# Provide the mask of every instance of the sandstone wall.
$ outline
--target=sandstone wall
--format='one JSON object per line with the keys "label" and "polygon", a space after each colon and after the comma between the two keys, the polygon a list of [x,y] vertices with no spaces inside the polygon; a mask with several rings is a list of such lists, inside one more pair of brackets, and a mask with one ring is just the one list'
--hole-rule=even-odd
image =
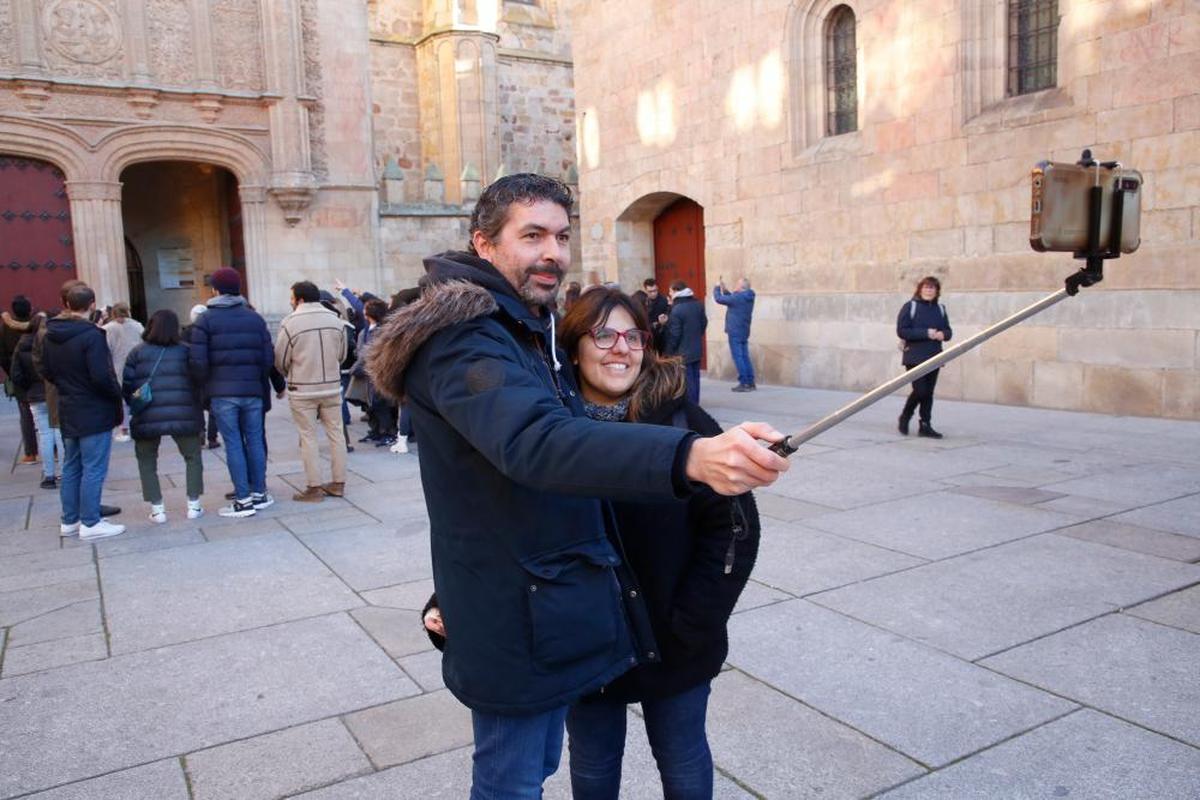
{"label": "sandstone wall", "polygon": [[[1028,248],[1029,170],[1040,159],[1074,161],[1084,147],[1143,171],[1142,249],[1108,265],[1104,282],[947,367],[937,390],[941,396],[1129,414],[1200,418],[1200,34],[1200,8],[1188,3],[1060,0],[1058,87],[1010,99],[995,91],[995,36],[988,34],[987,3],[851,1],[858,23],[859,131],[835,137],[821,137],[822,94],[812,88],[814,46],[797,5],[825,14],[837,4],[760,0],[713,4],[581,0],[573,18],[585,265],[632,286],[653,267],[646,257],[655,194],[691,196],[705,208],[708,283],[747,274],[760,294],[750,349],[765,381],[864,390],[899,371],[894,328],[897,313],[919,276],[938,275],[957,338],[963,338],[1057,288],[1076,265],[1068,254],[1036,254]],[[722,332],[723,311],[710,301],[710,371],[733,375]]]}

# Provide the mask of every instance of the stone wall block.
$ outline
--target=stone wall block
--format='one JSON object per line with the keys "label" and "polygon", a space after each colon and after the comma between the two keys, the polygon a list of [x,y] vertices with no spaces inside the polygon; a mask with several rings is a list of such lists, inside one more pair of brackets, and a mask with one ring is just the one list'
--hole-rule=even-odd
{"label": "stone wall block", "polygon": [[1084,366],[1083,409],[1103,413],[1148,416],[1160,415],[1162,409],[1164,371],[1103,366]]}
{"label": "stone wall block", "polygon": [[1034,324],[1024,323],[997,335],[980,346],[979,351],[983,359],[991,361],[1055,361],[1058,356],[1058,333],[1055,328],[1038,326]]}
{"label": "stone wall block", "polygon": [[1194,331],[1118,330],[1079,330],[1067,329],[1059,331],[1059,357],[1065,361],[1075,361],[1087,364],[1120,366],[1134,368],[1165,367],[1172,368],[1189,367],[1194,364],[1196,335]]}
{"label": "stone wall block", "polygon": [[1176,133],[1200,128],[1200,93],[1174,99],[1173,104],[1173,129]]}
{"label": "stone wall block", "polygon": [[1026,360],[1021,361],[1001,361],[995,363],[995,401],[1000,403],[1014,405],[1028,405],[1032,400],[1033,377],[1033,362]]}
{"label": "stone wall block", "polygon": [[1144,173],[1171,170],[1187,165],[1200,164],[1200,130],[1190,130],[1169,135],[1135,140],[1129,164]]}
{"label": "stone wall block", "polygon": [[[1170,99],[1131,108],[1123,107],[1117,109],[1099,112],[1096,119],[1097,139],[1104,141],[1114,141],[1134,139],[1169,134],[1173,131],[1175,102]],[[1108,159],[1109,155],[1106,151],[1103,158]]]}
{"label": "stone wall block", "polygon": [[440,169],[436,164],[430,162],[425,171],[423,186],[423,197],[426,202],[439,204],[445,202],[445,195],[444,178]]}
{"label": "stone wall block", "polygon": [[1195,208],[1186,207],[1163,210],[1143,211],[1140,224],[1140,231],[1142,246],[1165,242],[1179,242],[1192,238],[1192,218]]}
{"label": "stone wall block", "polygon": [[1082,364],[1038,361],[1033,364],[1033,403],[1037,406],[1062,409],[1076,409],[1082,407],[1084,368]]}
{"label": "stone wall block", "polygon": [[896,371],[895,360],[893,353],[864,350],[842,349],[841,368],[838,385],[845,390],[856,391],[866,391],[888,379]]}
{"label": "stone wall block", "polygon": [[1186,419],[1200,418],[1200,369],[1195,370],[1166,370],[1163,374],[1163,387],[1162,410],[1163,416]]}
{"label": "stone wall block", "polygon": [[962,373],[962,385],[959,397],[967,400],[985,402],[995,402],[997,383],[995,363],[981,359],[977,352],[966,354],[958,360]]}
{"label": "stone wall block", "polygon": [[994,237],[994,229],[990,226],[971,226],[964,229],[964,255],[970,257],[985,256],[991,254],[995,250]]}
{"label": "stone wall block", "polygon": [[962,256],[964,247],[964,237],[962,228],[953,228],[946,230],[918,231],[913,233],[909,238],[909,257],[914,258],[933,258]]}
{"label": "stone wall block", "polygon": [[1200,13],[1192,13],[1181,16],[1170,21],[1169,26],[1168,41],[1169,55],[1174,56],[1200,51]]}
{"label": "stone wall block", "polygon": [[1191,166],[1157,171],[1154,176],[1155,180],[1153,189],[1154,209],[1182,208],[1191,208],[1200,204],[1200,165]]}

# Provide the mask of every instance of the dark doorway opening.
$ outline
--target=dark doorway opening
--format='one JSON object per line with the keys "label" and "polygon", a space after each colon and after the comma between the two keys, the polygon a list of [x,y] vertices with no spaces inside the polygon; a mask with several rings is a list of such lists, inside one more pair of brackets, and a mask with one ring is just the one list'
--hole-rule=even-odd
{"label": "dark doorway opening", "polygon": [[125,233],[127,271],[133,316],[143,321],[160,308],[174,309],[183,324],[187,324],[191,307],[206,301],[210,295],[206,280],[220,266],[233,266],[243,274],[243,294],[248,296],[238,186],[235,176],[224,168],[206,163],[166,161],[132,164],[122,174],[122,214]]}
{"label": "dark doorway opening", "polygon": [[[705,248],[703,208],[690,198],[681,198],[663,210],[653,222],[655,277],[661,291],[666,292],[673,281],[683,280],[701,303],[705,302],[706,296]],[[700,367],[706,368],[706,344]]]}

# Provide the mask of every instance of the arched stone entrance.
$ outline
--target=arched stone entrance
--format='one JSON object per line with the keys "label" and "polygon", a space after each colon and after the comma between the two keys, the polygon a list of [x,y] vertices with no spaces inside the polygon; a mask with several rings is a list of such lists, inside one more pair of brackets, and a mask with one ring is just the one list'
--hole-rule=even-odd
{"label": "arched stone entrance", "polygon": [[133,316],[142,318],[164,307],[175,311],[186,324],[189,308],[209,297],[204,278],[223,265],[232,266],[243,274],[244,293],[254,302],[254,291],[247,283],[245,251],[242,239],[242,212],[237,178],[225,168],[208,163],[175,160],[142,162],[128,166],[120,175],[122,219],[126,257],[126,274]]}

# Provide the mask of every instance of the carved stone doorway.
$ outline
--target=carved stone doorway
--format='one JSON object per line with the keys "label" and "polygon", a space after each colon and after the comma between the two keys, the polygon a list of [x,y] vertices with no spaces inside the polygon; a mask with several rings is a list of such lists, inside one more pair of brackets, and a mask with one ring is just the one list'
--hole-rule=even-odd
{"label": "carved stone doorway", "polygon": [[232,266],[242,273],[243,294],[251,300],[246,273],[241,206],[236,178],[230,171],[212,164],[183,161],[158,161],[133,164],[121,172],[122,218],[125,233],[127,278],[135,317],[166,308],[174,309],[182,324],[188,324],[190,308],[211,296],[206,279],[220,266]]}

